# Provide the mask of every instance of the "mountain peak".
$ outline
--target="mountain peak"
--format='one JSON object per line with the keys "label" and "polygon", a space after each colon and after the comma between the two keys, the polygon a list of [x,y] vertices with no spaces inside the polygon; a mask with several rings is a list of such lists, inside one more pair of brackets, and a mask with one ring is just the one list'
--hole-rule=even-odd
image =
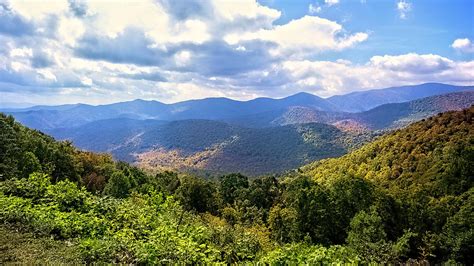
{"label": "mountain peak", "polygon": [[301,92],[297,93],[287,97],[285,98],[302,98],[307,97],[320,98],[320,97],[310,93],[306,92]]}

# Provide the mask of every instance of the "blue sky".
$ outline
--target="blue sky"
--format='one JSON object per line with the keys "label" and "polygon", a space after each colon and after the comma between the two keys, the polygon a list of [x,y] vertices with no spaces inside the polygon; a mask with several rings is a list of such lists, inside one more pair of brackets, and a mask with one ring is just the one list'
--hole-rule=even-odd
{"label": "blue sky", "polygon": [[48,1],[0,1],[0,104],[19,102],[38,104],[88,103],[99,104],[136,99],[151,99],[168,102],[207,97],[227,97],[244,100],[262,96],[283,97],[303,90],[324,97],[359,90],[428,82],[439,82],[463,85],[474,85],[474,0],[315,0],[311,1],[245,0],[167,0],[99,1],[66,0]]}

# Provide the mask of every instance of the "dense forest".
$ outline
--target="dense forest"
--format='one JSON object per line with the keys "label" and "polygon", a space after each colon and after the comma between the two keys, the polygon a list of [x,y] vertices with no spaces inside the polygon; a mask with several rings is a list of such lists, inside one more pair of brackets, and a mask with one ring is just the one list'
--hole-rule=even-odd
{"label": "dense forest", "polygon": [[216,262],[231,263],[259,262],[272,264],[285,263],[365,263],[444,262],[474,264],[474,163],[474,107],[465,110],[440,114],[387,134],[340,158],[321,160],[281,176],[264,176],[250,179],[242,174],[229,174],[206,179],[191,175],[167,171],[152,175],[124,162],[115,162],[110,155],[80,151],[67,141],[59,142],[41,132],[24,127],[9,116],[0,114],[0,263],[94,263],[107,262],[140,264]]}

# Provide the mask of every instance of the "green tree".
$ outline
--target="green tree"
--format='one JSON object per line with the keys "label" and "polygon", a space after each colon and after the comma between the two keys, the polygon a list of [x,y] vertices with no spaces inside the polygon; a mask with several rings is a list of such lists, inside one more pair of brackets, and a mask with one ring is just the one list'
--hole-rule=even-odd
{"label": "green tree", "polygon": [[186,210],[194,210],[200,212],[205,212],[207,211],[213,213],[217,212],[216,201],[214,197],[215,188],[212,183],[197,177],[191,176],[183,176],[181,179],[180,184],[175,193],[176,197],[180,202]]}
{"label": "green tree", "polygon": [[466,199],[463,205],[455,215],[449,218],[443,229],[443,232],[446,250],[450,253],[450,259],[454,259],[456,261],[470,266],[474,261],[474,252],[473,254],[474,246],[474,187],[469,191],[465,193],[469,195]]}
{"label": "green tree", "polygon": [[22,157],[19,164],[19,168],[21,172],[21,176],[24,177],[28,177],[31,173],[36,172],[40,172],[41,170],[41,165],[38,159],[33,152],[25,152]]}
{"label": "green tree", "polygon": [[391,255],[391,246],[385,241],[386,237],[386,234],[383,229],[383,225],[381,217],[378,214],[375,208],[371,208],[369,212],[363,211],[358,212],[350,222],[350,230],[348,234],[347,241],[348,245],[358,252],[366,261],[387,262]]}
{"label": "green tree", "polygon": [[333,216],[332,227],[334,232],[331,236],[332,243],[336,244],[340,244],[344,243],[351,220],[357,212],[368,209],[371,205],[374,199],[374,189],[373,185],[364,179],[352,176],[344,176],[335,180],[330,187],[331,198],[330,200],[333,206]]}
{"label": "green tree", "polygon": [[19,160],[20,148],[18,144],[18,135],[15,129],[15,125],[14,120],[12,116],[7,116],[1,113],[0,114],[0,180],[9,179],[16,176],[18,172],[17,165]]}
{"label": "green tree", "polygon": [[225,175],[220,177],[220,193],[223,199],[224,203],[233,204],[237,198],[246,192],[246,190],[249,186],[248,178],[240,174],[231,174]]}
{"label": "green tree", "polygon": [[129,193],[129,191],[131,187],[130,183],[129,178],[120,171],[115,171],[112,175],[108,181],[104,189],[104,193],[105,195],[109,195],[118,198],[125,198]]}
{"label": "green tree", "polygon": [[290,180],[286,185],[287,187],[283,198],[286,205],[293,208],[297,212],[299,229],[301,236],[309,236],[313,243],[328,244],[330,243],[330,238],[333,233],[332,214],[332,207],[329,198],[329,193],[320,185],[309,178],[302,176]]}
{"label": "green tree", "polygon": [[298,214],[296,210],[292,208],[288,208],[277,205],[272,207],[269,213],[269,219],[268,224],[274,239],[281,243],[287,243],[297,241],[301,238],[301,234],[299,230],[298,218]]}

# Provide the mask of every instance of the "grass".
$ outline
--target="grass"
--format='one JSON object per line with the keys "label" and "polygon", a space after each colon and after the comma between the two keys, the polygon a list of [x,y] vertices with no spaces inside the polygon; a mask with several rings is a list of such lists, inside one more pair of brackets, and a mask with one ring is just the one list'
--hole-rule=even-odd
{"label": "grass", "polygon": [[83,264],[81,260],[78,248],[73,242],[56,240],[45,236],[38,236],[32,233],[22,231],[14,227],[4,225],[0,225],[0,265],[16,265],[20,264],[35,265],[60,265]]}

